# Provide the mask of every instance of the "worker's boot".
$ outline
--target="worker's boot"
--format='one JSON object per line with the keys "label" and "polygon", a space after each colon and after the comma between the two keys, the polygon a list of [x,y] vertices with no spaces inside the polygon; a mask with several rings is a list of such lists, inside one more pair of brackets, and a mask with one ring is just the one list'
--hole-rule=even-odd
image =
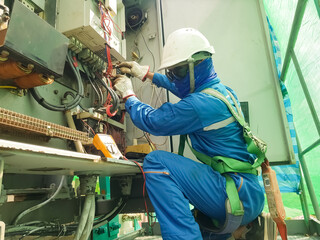
{"label": "worker's boot", "polygon": [[276,225],[273,221],[269,213],[262,213],[261,215],[257,217],[254,221],[249,224],[248,225],[239,227],[233,234],[234,239],[237,240],[276,240],[277,238],[277,229]]}

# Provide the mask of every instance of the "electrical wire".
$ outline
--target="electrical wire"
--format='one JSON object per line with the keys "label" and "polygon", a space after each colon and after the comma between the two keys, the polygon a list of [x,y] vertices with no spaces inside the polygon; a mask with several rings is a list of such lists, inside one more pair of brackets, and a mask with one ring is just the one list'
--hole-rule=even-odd
{"label": "electrical wire", "polygon": [[152,141],[148,135],[150,133],[144,132],[143,131],[144,136],[148,142],[150,146],[152,149],[153,150],[157,150],[157,148],[156,148],[154,143]]}
{"label": "electrical wire", "polygon": [[137,165],[141,172],[143,176],[143,196],[145,208],[148,218],[148,224],[151,228],[153,226],[150,221],[149,218],[149,216],[153,217],[155,216],[150,215],[147,204],[146,200],[146,196],[145,192],[146,194],[145,188],[146,190],[146,179],[145,174],[142,167],[141,166],[138,162],[134,160],[130,160],[128,159],[124,156],[123,156],[125,160],[131,161],[135,163]]}
{"label": "electrical wire", "polygon": [[98,87],[99,88],[100,92],[98,91],[97,87],[96,87],[94,82],[93,82],[91,77],[90,76],[89,72],[86,66],[83,67],[87,77],[96,94],[98,97],[98,103],[96,108],[94,109],[97,110],[102,106],[103,96],[102,96],[100,88]]}
{"label": "electrical wire", "polygon": [[93,201],[95,201],[95,195],[93,194],[91,194],[86,196],[83,209],[78,226],[74,237],[75,240],[79,240],[80,239],[82,235],[88,220],[89,215],[91,207],[92,207]]}
{"label": "electrical wire", "polygon": [[72,54],[70,50],[67,55],[67,59],[69,64],[70,65],[73,72],[76,77],[78,87],[78,91],[76,94],[76,96],[72,102],[64,105],[54,105],[50,103],[46,102],[44,98],[39,95],[38,90],[35,89],[37,88],[32,88],[31,87],[30,92],[36,101],[42,106],[50,110],[55,111],[64,111],[69,110],[79,105],[79,104],[83,97],[84,93],[84,89],[79,69],[76,60],[75,62],[75,57],[72,61]]}
{"label": "electrical wire", "polygon": [[[152,72],[156,71],[155,70],[155,57],[151,50],[150,49],[145,39],[145,38],[142,33],[142,26],[138,26],[140,27],[136,30],[133,29],[130,25],[126,19],[126,22],[129,27],[136,35],[135,39],[136,37],[137,39],[138,33],[139,35],[139,32],[142,37],[146,47],[150,54],[151,54],[153,62]],[[136,47],[137,49],[137,46]]]}
{"label": "electrical wire", "polygon": [[43,227],[39,227],[37,228],[32,230],[26,234],[25,234],[21,237],[18,239],[21,240],[25,237],[32,234],[32,233],[42,230],[46,228],[46,226],[41,226]]}
{"label": "electrical wire", "polygon": [[[111,74],[113,68],[111,59],[110,46],[110,39],[112,34],[112,30],[110,26],[111,21],[113,24],[113,26],[115,26],[113,21],[111,17],[108,13],[108,12],[102,2],[99,1],[100,18],[101,20],[100,24],[104,34],[104,38],[106,42],[105,45],[105,50],[108,63],[107,69],[106,72],[107,77],[109,77]],[[109,37],[106,36],[108,35]]]}
{"label": "electrical wire", "polygon": [[121,198],[119,201],[118,205],[109,213],[106,215],[102,217],[97,220],[94,221],[93,229],[97,228],[104,225],[110,221],[117,215],[122,211],[125,206],[127,202],[127,198]]}
{"label": "electrical wire", "polygon": [[83,230],[82,234],[80,238],[80,240],[88,240],[88,238],[92,230],[95,214],[95,198],[93,194],[93,199],[89,213],[87,221]]}
{"label": "electrical wire", "polygon": [[17,87],[13,86],[0,86],[0,89],[17,89]]}
{"label": "electrical wire", "polygon": [[106,84],[102,79],[98,77],[97,79],[98,81],[108,92],[110,94],[113,101],[112,104],[113,102],[111,109],[109,109],[113,112],[116,111],[119,107],[119,102],[120,102],[119,98],[113,89]]}
{"label": "electrical wire", "polygon": [[[64,93],[63,98],[67,98],[68,95],[69,97],[69,95],[74,98],[77,96],[72,92],[68,91]],[[85,107],[80,103],[79,104],[80,108],[84,111],[89,112],[89,109]]]}
{"label": "electrical wire", "polygon": [[38,209],[42,207],[48,203],[53,200],[60,191],[62,187],[65,178],[64,174],[61,178],[60,183],[57,189],[53,195],[50,198],[43,202],[28,209],[19,214],[16,218],[14,222],[14,225],[17,225],[18,221],[23,217],[33,211]]}
{"label": "electrical wire", "polygon": [[155,70],[155,57],[151,50],[150,49],[147,43],[146,42],[145,38],[141,32],[140,30],[140,34],[142,37],[144,42],[147,49],[150,53],[152,57],[153,61],[153,65],[152,72],[156,71]]}
{"label": "electrical wire", "polygon": [[91,126],[82,119],[81,120],[86,127],[87,127],[88,131],[91,130],[93,134],[94,135],[95,135],[95,131],[93,130]]}

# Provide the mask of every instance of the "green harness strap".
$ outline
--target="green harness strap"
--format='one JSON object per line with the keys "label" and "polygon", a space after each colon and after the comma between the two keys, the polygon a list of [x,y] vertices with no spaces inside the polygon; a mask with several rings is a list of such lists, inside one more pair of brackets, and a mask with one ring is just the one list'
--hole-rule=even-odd
{"label": "green harness strap", "polygon": [[243,128],[243,137],[247,144],[247,151],[257,156],[256,162],[252,165],[249,163],[226,157],[220,156],[211,157],[207,155],[197,151],[191,147],[186,135],[181,135],[180,140],[178,154],[183,156],[185,146],[185,142],[186,142],[197,159],[210,166],[216,171],[223,175],[226,179],[226,190],[229,201],[230,201],[231,213],[236,216],[243,215],[244,211],[242,206],[236,186],[233,180],[227,173],[231,172],[248,173],[257,175],[257,168],[261,165],[265,158],[265,154],[267,149],[267,145],[260,139],[254,136],[251,131],[248,125],[245,121],[237,102],[232,93],[228,92],[236,107],[237,111],[236,112],[231,104],[223,94],[211,88],[208,88],[201,91],[207,94],[211,95],[219,99],[225,103],[230,111],[234,117]]}
{"label": "green harness strap", "polygon": [[[231,213],[236,216],[243,215],[244,211],[240,201],[238,192],[235,184],[233,179],[226,173],[231,172],[240,172],[233,168],[229,167],[230,161],[235,162],[240,162],[236,165],[244,169],[241,172],[256,174],[258,172],[254,169],[249,169],[249,164],[251,168],[251,164],[249,163],[242,162],[244,165],[242,166],[240,161],[233,160],[235,159],[222,157],[225,160],[229,162],[229,165],[224,162],[217,160],[217,157],[212,158],[204,154],[199,152],[192,148],[187,138],[187,135],[181,135],[180,138],[179,150],[178,154],[182,156],[184,151],[185,143],[186,142],[195,156],[201,161],[206,164],[210,166],[215,170],[222,174],[226,179],[226,190],[227,194],[230,204],[231,209]],[[215,226],[218,222],[213,220]]]}
{"label": "green harness strap", "polygon": [[235,107],[236,105],[237,113],[231,104],[228,100],[223,94],[216,90],[209,88],[202,90],[201,92],[211,95],[219,99],[225,103],[232,114],[233,116],[243,128],[243,136],[247,144],[247,151],[252,154],[256,154],[257,158],[255,162],[252,166],[253,169],[255,169],[261,165],[264,161],[265,157],[265,154],[267,150],[267,146],[265,142],[253,135],[248,124],[246,123],[244,118],[238,105],[237,102],[232,93],[227,90],[228,93],[234,103]]}

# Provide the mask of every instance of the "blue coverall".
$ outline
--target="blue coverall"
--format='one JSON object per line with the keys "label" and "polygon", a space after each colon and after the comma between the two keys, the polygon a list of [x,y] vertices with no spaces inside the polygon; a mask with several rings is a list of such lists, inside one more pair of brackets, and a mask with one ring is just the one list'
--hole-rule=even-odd
{"label": "blue coverall", "polygon": [[[236,121],[224,127],[216,130],[204,131],[204,128],[212,124],[230,118],[231,114],[226,105],[221,100],[200,91],[206,88],[213,88],[227,96],[226,88],[234,94],[231,89],[223,85],[214,70],[212,59],[206,59],[194,68],[195,82],[195,92],[190,94],[189,74],[183,79],[171,81],[164,75],[154,73],[153,83],[160,87],[166,88],[181,99],[177,104],[166,103],[157,109],[141,102],[135,97],[130,97],[126,102],[125,107],[135,125],[142,130],[158,136],[164,136],[188,134],[194,149],[210,156],[224,156],[247,162],[253,163],[255,157],[247,152],[246,145],[243,137],[242,128]],[[223,225],[226,216],[225,201],[227,197],[226,190],[226,179],[207,165],[195,161],[175,154],[163,151],[154,151],[147,155],[144,160],[143,166],[146,176],[146,184],[149,196],[154,207],[160,224],[163,239],[174,240],[186,239],[190,240],[207,239],[227,239],[231,234],[220,235],[210,234],[205,237],[201,235],[201,231],[190,210],[189,203],[208,216],[217,220]],[[238,189],[239,195],[245,210],[242,225],[250,223],[261,213],[264,205],[264,194],[255,175],[235,173],[230,175],[234,180]]]}

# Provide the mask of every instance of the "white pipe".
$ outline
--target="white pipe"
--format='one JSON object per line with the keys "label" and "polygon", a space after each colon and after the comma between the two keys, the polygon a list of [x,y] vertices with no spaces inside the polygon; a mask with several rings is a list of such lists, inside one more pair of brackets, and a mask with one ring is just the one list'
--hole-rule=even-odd
{"label": "white pipe", "polygon": [[59,185],[56,191],[50,198],[43,202],[28,209],[24,211],[18,215],[14,222],[14,225],[17,225],[18,221],[27,214],[31,212],[40,208],[48,203],[53,200],[60,191],[62,187],[65,178],[64,174],[61,178],[60,184]]}
{"label": "white pipe", "polygon": [[92,196],[93,198],[89,214],[86,224],[81,237],[80,236],[80,240],[87,240],[91,232],[93,225],[95,214],[95,197],[94,195],[90,195],[90,197]]}
{"label": "white pipe", "polygon": [[77,230],[75,234],[74,240],[79,240],[83,233],[83,231],[87,223],[90,210],[91,210],[92,202],[93,201],[95,200],[95,195],[93,194],[91,194],[86,196],[84,204],[82,213],[80,219],[79,224]]}

